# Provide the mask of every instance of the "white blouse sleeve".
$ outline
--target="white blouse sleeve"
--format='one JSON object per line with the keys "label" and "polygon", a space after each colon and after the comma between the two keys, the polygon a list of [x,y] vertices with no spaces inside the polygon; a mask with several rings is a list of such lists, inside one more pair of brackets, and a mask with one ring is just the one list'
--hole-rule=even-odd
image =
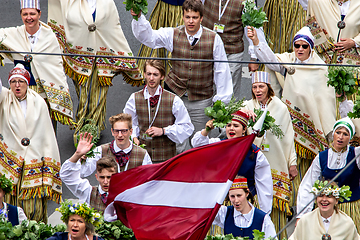
{"label": "white blouse sleeve", "polygon": [[[304,214],[312,211],[314,203],[313,201],[314,197],[314,194],[310,193],[312,187],[316,180],[318,180],[321,174],[321,169],[320,164],[319,155],[317,155],[306,173],[300,184],[297,197],[297,214],[298,214],[297,218],[301,218]],[[313,202],[306,207],[307,204],[312,201]],[[304,208],[305,208],[303,212],[299,212]]]}
{"label": "white blouse sleeve", "polygon": [[[272,62],[277,63],[279,62],[277,58],[274,53],[267,44],[268,43],[260,42],[258,45],[254,46],[255,53],[258,59],[262,62]],[[285,73],[285,68],[280,64],[266,64],[267,67],[272,70],[280,73],[284,75]]]}
{"label": "white blouse sleeve", "polygon": [[85,163],[81,165],[80,173],[80,177],[83,178],[90,176],[92,173],[96,171],[96,163],[102,156],[102,148],[100,145],[93,150],[94,154],[94,157],[90,158],[87,158]]}
{"label": "white blouse sleeve", "polygon": [[211,139],[207,136],[203,136],[201,133],[201,131],[198,131],[193,137],[191,140],[191,143],[193,147],[197,147],[213,143],[221,141],[219,138],[211,138]]}
{"label": "white blouse sleeve", "polygon": [[[271,237],[274,238],[276,236],[276,232],[275,227],[269,215],[267,214],[266,213],[262,227],[262,232],[266,233],[265,234],[265,239],[267,239]],[[275,239],[277,239],[276,237]]]}
{"label": "white blouse sleeve", "polygon": [[224,228],[225,218],[226,218],[227,208],[226,206],[221,205],[219,210],[212,224],[215,225],[220,226],[218,227]]}
{"label": "white blouse sleeve", "polygon": [[273,184],[270,165],[264,154],[260,151],[257,154],[256,164],[255,169],[255,185],[260,208],[262,210],[268,214],[270,214],[272,209],[273,193]]}
{"label": "white blouse sleeve", "polygon": [[130,114],[132,117],[132,124],[133,132],[131,136],[132,138],[137,137],[139,137],[140,131],[138,122],[138,118],[136,110],[135,99],[135,95],[136,94],[132,93],[125,105],[123,112],[124,113]]}

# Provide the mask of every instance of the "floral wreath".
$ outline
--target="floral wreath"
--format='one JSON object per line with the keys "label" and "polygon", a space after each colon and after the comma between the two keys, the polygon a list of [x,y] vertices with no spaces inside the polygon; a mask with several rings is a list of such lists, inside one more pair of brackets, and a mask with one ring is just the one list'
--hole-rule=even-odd
{"label": "floral wreath", "polygon": [[13,184],[12,180],[11,180],[7,178],[6,178],[5,174],[1,174],[0,179],[0,187],[4,192],[5,194],[10,193],[13,189]]}
{"label": "floral wreath", "polygon": [[344,185],[340,188],[336,186],[330,185],[327,188],[326,186],[328,183],[328,181],[324,181],[316,180],[312,188],[311,193],[313,193],[316,195],[322,194],[327,195],[327,196],[332,195],[341,202],[345,199],[349,201],[352,193],[350,190],[350,187],[346,185]]}
{"label": "floral wreath", "polygon": [[96,226],[100,225],[103,221],[102,215],[95,210],[94,208],[90,208],[84,201],[84,203],[80,203],[72,204],[72,202],[67,200],[64,201],[66,202],[62,202],[60,208],[56,208],[56,211],[59,211],[62,215],[61,220],[65,222],[67,222],[70,216],[75,214],[81,216],[86,222],[90,223],[96,227]]}

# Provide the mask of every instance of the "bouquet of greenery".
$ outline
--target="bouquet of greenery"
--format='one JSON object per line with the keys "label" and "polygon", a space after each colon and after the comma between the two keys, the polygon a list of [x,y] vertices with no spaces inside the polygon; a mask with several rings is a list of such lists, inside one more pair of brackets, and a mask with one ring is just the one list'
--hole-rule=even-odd
{"label": "bouquet of greenery", "polygon": [[118,221],[110,222],[104,222],[104,223],[100,225],[95,229],[96,233],[106,240],[110,240],[121,239],[126,240],[136,240],[136,239],[132,230],[126,227],[121,221],[117,220]]}
{"label": "bouquet of greenery", "polygon": [[348,113],[348,115],[347,113],[348,117],[353,119],[356,118],[360,118],[360,100],[356,100],[353,108],[353,111]]}
{"label": "bouquet of greenery", "polygon": [[[276,137],[281,139],[284,135],[278,124],[277,126],[275,123],[275,119],[271,116],[269,111],[267,111],[263,125],[261,130],[259,134],[261,136],[263,136],[266,130],[268,130],[276,136]],[[263,111],[259,109],[255,109],[254,112],[257,115],[255,119],[255,123],[250,117],[249,122],[249,127],[253,127],[263,113]]]}
{"label": "bouquet of greenery", "polygon": [[357,71],[354,67],[332,66],[328,68],[328,74],[327,76],[329,80],[327,82],[327,86],[331,86],[335,88],[336,93],[340,95],[343,95],[340,100],[343,100],[344,97],[347,96],[357,93],[359,90],[357,86],[356,87],[356,82],[355,71]]}
{"label": "bouquet of greenery", "polygon": [[[93,157],[95,156],[95,152],[93,151],[96,147],[96,145],[100,138],[100,131],[98,126],[96,125],[94,120],[93,119],[89,119],[85,121],[89,123],[87,123],[80,129],[79,133],[86,133],[84,132],[90,133],[93,137],[91,143],[93,143],[93,145],[89,152],[86,155],[86,157]],[[75,146],[77,149],[79,138],[80,140],[80,135],[78,135],[77,138],[77,143],[76,141]]]}
{"label": "bouquet of greenery", "polygon": [[214,119],[213,125],[216,127],[222,128],[226,126],[232,120],[232,116],[231,114],[239,110],[243,105],[244,99],[242,99],[238,101],[236,101],[234,97],[232,97],[228,105],[227,105],[220,100],[218,100],[214,103],[212,107],[206,107],[204,111],[205,111],[205,115],[213,119]]}
{"label": "bouquet of greenery", "polygon": [[[141,12],[145,14],[146,15],[148,11],[148,7],[147,9],[148,4],[146,0],[126,0],[122,3],[125,4],[126,4],[126,10],[129,11],[132,9],[137,14],[139,14]],[[138,20],[138,16],[134,16],[132,17],[136,20]]]}
{"label": "bouquet of greenery", "polygon": [[44,240],[50,237],[56,232],[63,232],[66,230],[66,226],[62,224],[63,225],[58,225],[55,227],[53,227],[42,222],[38,223],[36,221],[32,220],[24,220],[21,224],[13,227],[12,230],[12,234],[9,235],[7,239],[16,239],[20,240],[21,239]]}
{"label": "bouquet of greenery", "polygon": [[241,17],[244,26],[250,26],[255,28],[259,28],[262,27],[264,22],[268,22],[268,20],[266,16],[266,13],[262,11],[262,8],[258,9],[257,10],[256,3],[255,4],[254,0],[247,0],[242,3],[244,6],[244,11]]}
{"label": "bouquet of greenery", "polygon": [[[228,235],[222,235],[208,236],[204,239],[207,240],[245,240],[250,238],[248,237],[235,237],[231,234],[226,234]],[[254,240],[270,240],[273,238],[268,238],[266,239],[264,238],[265,234],[264,232],[260,232],[259,230],[253,230]],[[282,239],[285,240],[287,239]]]}

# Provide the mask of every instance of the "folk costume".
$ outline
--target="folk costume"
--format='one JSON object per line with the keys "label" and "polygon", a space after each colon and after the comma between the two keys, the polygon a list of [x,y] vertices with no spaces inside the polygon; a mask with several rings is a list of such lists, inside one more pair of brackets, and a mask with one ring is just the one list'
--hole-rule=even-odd
{"label": "folk costume", "polygon": [[119,17],[116,6],[113,0],[101,0],[96,1],[82,0],[48,0],[48,24],[56,34],[63,53],[89,55],[88,57],[80,56],[71,57],[69,56],[64,56],[64,66],[66,74],[73,79],[79,99],[79,104],[76,117],[78,124],[75,132],[75,136],[85,123],[87,119],[93,119],[102,131],[105,127],[106,105],[106,100],[108,89],[112,84],[112,80],[115,75],[122,73],[125,81],[138,86],[143,83],[143,78],[134,59],[91,57],[92,55],[115,56],[133,56],[130,48],[123,34],[119,21]]}
{"label": "folk costume", "polygon": [[[12,91],[2,86],[0,96],[0,117],[2,120],[0,126],[0,173],[5,175],[13,181],[16,188],[5,201],[16,206],[21,206],[29,219],[39,221],[47,222],[47,201],[52,200],[59,203],[62,195],[62,185],[59,175],[60,165],[61,167],[60,158],[57,142],[47,107],[46,103],[42,97],[34,91],[28,88],[24,99],[18,99]],[[27,80],[28,85],[30,81],[30,74],[19,64],[9,73],[9,80],[14,76],[19,77]]]}
{"label": "folk costume", "polygon": [[[351,190],[349,190],[349,186],[343,185],[342,186],[334,185],[327,186],[328,181],[322,181],[316,180],[309,193],[313,193],[317,198],[319,207],[314,210],[303,215],[298,222],[294,232],[290,237],[289,240],[314,239],[331,239],[338,240],[343,239],[347,240],[354,239],[360,239],[353,220],[346,214],[342,211],[337,209],[341,201],[350,199],[352,195]],[[323,202],[330,207],[321,207]],[[323,197],[327,195],[327,198]],[[325,201],[321,200],[325,199]]]}
{"label": "folk costume", "polygon": [[[131,115],[133,120],[133,133],[132,138],[137,137],[140,141],[140,143],[146,145],[146,149],[154,163],[159,163],[176,156],[176,143],[182,143],[193,133],[194,127],[191,122],[190,117],[184,104],[178,96],[165,90],[159,85],[153,97],[151,96],[146,85],[144,89],[132,94],[126,104],[123,112]],[[159,137],[153,137],[150,139],[144,132],[152,126],[162,128],[163,128],[164,135]]]}
{"label": "folk costume", "polygon": [[[275,124],[279,125],[280,129],[283,131],[284,135],[281,139],[277,137],[268,130],[262,137],[257,137],[253,143],[258,146],[269,162],[271,169],[273,188],[273,208],[270,216],[275,225],[277,232],[281,230],[286,225],[287,215],[291,215],[290,206],[289,206],[292,190],[289,172],[290,166],[297,165],[296,161],[297,159],[294,144],[294,132],[287,106],[277,97],[275,96],[269,98],[266,105],[261,104],[255,99],[249,100],[244,103],[246,109],[254,111],[255,109],[259,109],[263,110],[267,108],[271,115],[275,120]],[[252,74],[252,84],[260,82],[267,84],[270,84],[268,73],[259,71]],[[248,133],[252,133],[252,129],[248,129]],[[286,235],[286,231],[284,231],[284,238]]]}
{"label": "folk costume", "polygon": [[151,158],[150,157],[146,150],[134,144],[130,140],[130,146],[125,149],[120,149],[117,145],[114,139],[112,142],[96,147],[93,151],[95,156],[91,158],[87,158],[85,164],[81,165],[81,170],[80,177],[87,177],[91,175],[96,169],[96,163],[101,157],[106,156],[113,157],[117,160],[119,172],[125,171],[132,168],[143,165],[152,164]]}
{"label": "folk costume", "polygon": [[[69,233],[67,232],[56,232],[54,235],[47,239],[48,240],[66,240],[70,239],[68,237]],[[93,240],[105,240],[101,237],[97,236],[94,235],[92,239]]]}
{"label": "folk costume", "polygon": [[[208,62],[174,61],[172,64],[172,69],[169,74],[165,77],[165,83],[167,87],[183,100],[196,131],[200,131],[209,119],[205,114],[203,109],[211,105],[212,101],[221,100],[227,104],[230,100],[233,92],[229,67],[228,63]],[[153,30],[145,17],[141,15],[138,21],[132,20],[132,29],[135,36],[140,42],[154,49],[164,47],[172,53],[172,57],[176,58],[199,59],[206,59],[227,61],[226,55],[221,38],[214,32],[201,26],[197,33],[193,36],[189,35],[183,25],[176,28],[161,28],[158,30]],[[187,140],[185,149],[190,149],[190,144]],[[216,88],[216,95],[214,96],[214,84]]]}
{"label": "folk costume", "polygon": [[[16,63],[23,63],[27,69],[31,72],[31,78],[30,87],[42,97],[45,99],[49,107],[50,116],[54,120],[67,125],[73,125],[73,105],[66,78],[63,69],[61,56],[41,54],[5,53],[1,53],[1,63],[4,57]],[[20,52],[54,53],[61,54],[57,40],[55,35],[50,27],[44,23],[40,21],[40,28],[34,35],[30,35],[26,30],[25,25],[14,27],[0,29],[0,50],[6,50]],[[21,8],[34,8],[40,10],[39,0],[23,0],[21,3]]]}
{"label": "folk costume", "polygon": [[[182,7],[184,0],[158,0],[151,13],[149,20],[152,29],[158,29],[162,27],[175,27],[183,25],[183,14]],[[139,57],[150,57],[171,58],[171,52],[164,48],[153,49],[143,44],[141,44],[138,54]],[[146,59],[138,59],[137,62],[140,69],[144,69],[144,66]],[[166,73],[168,73],[170,69],[171,64],[165,60],[165,64]]]}
{"label": "folk costume", "polygon": [[[307,11],[307,26],[309,26],[315,38],[315,50],[321,58],[321,59],[327,63],[346,64],[356,64],[360,61],[360,57],[358,53],[360,41],[360,4],[358,1],[330,0],[320,0],[322,1],[313,0],[303,1],[299,0],[299,1]],[[340,52],[334,50],[334,43],[340,42],[341,38],[349,38],[355,42],[355,47],[340,53]]]}
{"label": "folk costume", "polygon": [[316,239],[322,239],[322,236],[326,233],[330,235],[332,240],[350,240],[359,239],[357,231],[353,221],[350,217],[343,212],[339,210],[338,214],[335,210],[331,218],[330,224],[326,232],[324,224],[324,218],[320,215],[318,207],[314,210],[304,215],[299,221],[293,233],[288,240]]}
{"label": "folk costume", "polygon": [[[342,169],[349,164],[352,159],[360,153],[360,147],[355,147],[347,146],[343,151],[339,152],[332,148],[330,148],[318,154],[304,177],[300,185],[297,200],[297,212],[304,208],[313,198],[313,196],[310,192],[313,185],[320,177],[327,179],[331,179]],[[358,158],[336,181],[341,188],[344,184],[350,186],[350,190],[352,193],[350,200],[344,200],[344,202],[339,204],[339,209],[343,211],[352,218],[358,230],[360,229],[360,188],[359,184],[360,174],[360,159]],[[347,128],[350,134],[350,140],[353,136],[355,131],[354,123],[347,117],[337,121],[334,125],[334,132],[338,127],[343,127]],[[309,204],[303,213],[298,215],[298,218],[304,214],[311,211],[313,207],[313,204]]]}
{"label": "folk costume", "polygon": [[[258,202],[261,210],[269,214],[272,210],[273,190],[273,186],[271,176],[271,171],[269,163],[265,156],[256,145],[253,144],[245,158],[237,175],[243,176],[247,178],[247,182],[249,189],[253,196],[257,195]],[[203,136],[199,130],[194,136],[191,142],[194,147],[197,147],[221,141],[221,138],[210,138],[207,136]],[[232,121],[236,121],[240,123],[244,126],[247,126],[248,119],[245,113],[239,111],[233,115]]]}
{"label": "folk costume", "polygon": [[[265,238],[274,237],[276,236],[276,232],[273,224],[268,214],[263,211],[259,209],[254,207],[249,201],[248,203],[251,207],[251,211],[247,213],[243,213],[235,209],[234,206],[221,206],[214,220],[213,224],[217,225],[224,229],[224,234],[233,234],[234,237],[250,237],[250,239],[253,239],[253,230],[258,230],[265,233]],[[230,190],[237,189],[248,189],[246,178],[239,178],[235,178]]]}
{"label": "folk costume", "polygon": [[[275,71],[285,75],[285,81],[283,82],[271,79],[271,84],[275,92],[282,87],[282,101],[285,103],[289,110],[295,134],[295,147],[298,159],[298,166],[299,174],[293,181],[295,195],[297,192],[297,188],[315,156],[329,146],[326,137],[331,131],[332,127],[336,120],[336,110],[335,93],[334,88],[327,86],[327,67],[316,66],[298,65],[286,66],[288,65],[273,65],[268,65],[269,71]],[[293,62],[300,63],[301,61],[297,59],[294,52],[290,53],[274,54],[268,46],[260,42],[255,48],[255,53],[261,61],[268,62],[279,62],[286,63]],[[302,40],[308,42],[311,49],[314,45],[314,39],[307,27],[303,27],[295,36],[293,41]],[[311,50],[310,57],[302,63],[324,63],[315,52]]]}

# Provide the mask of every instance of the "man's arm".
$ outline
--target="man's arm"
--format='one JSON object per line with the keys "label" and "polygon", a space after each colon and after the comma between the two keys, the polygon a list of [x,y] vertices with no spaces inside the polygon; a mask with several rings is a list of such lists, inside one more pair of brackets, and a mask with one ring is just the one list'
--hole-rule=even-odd
{"label": "man's arm", "polygon": [[136,110],[135,99],[135,95],[136,94],[132,93],[125,105],[123,112],[124,113],[130,114],[132,117],[132,124],[133,132],[131,136],[134,139],[139,137],[140,131],[139,127],[138,118]]}
{"label": "man's arm", "polygon": [[[230,70],[228,62],[214,62],[214,83],[216,87],[216,94],[213,98],[213,102],[220,100],[228,104],[233,94],[233,90],[232,79]],[[223,42],[218,34],[216,34],[214,42],[213,59],[216,60],[227,61],[227,58]]]}
{"label": "man's arm", "polygon": [[194,130],[194,128],[187,110],[182,100],[177,96],[175,96],[172,108],[172,113],[175,117],[175,121],[173,125],[170,125],[164,128],[164,134],[172,141],[176,143],[181,143],[185,141],[188,137],[190,137]]}
{"label": "man's arm", "polygon": [[174,32],[173,28],[161,28],[158,30],[153,30],[150,24],[146,19],[144,15],[142,13],[137,22],[134,18],[132,21],[132,30],[135,37],[143,44],[149,47],[154,49],[159,48],[165,48],[172,53],[173,49],[173,36]]}

